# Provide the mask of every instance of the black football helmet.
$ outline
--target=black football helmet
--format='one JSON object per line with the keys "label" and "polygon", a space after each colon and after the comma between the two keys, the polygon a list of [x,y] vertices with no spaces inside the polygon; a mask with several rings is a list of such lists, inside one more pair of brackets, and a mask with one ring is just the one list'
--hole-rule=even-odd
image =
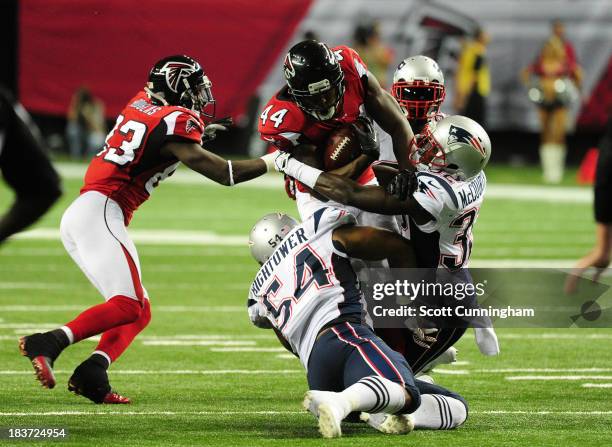
{"label": "black football helmet", "polygon": [[318,120],[323,121],[333,118],[337,113],[344,94],[344,74],[336,57],[329,47],[325,44],[314,40],[307,40],[294,45],[289,51],[284,62],[284,74],[290,94],[301,109]]}
{"label": "black football helmet", "polygon": [[181,106],[195,111],[209,118],[214,117],[215,109],[215,101],[211,92],[212,84],[199,63],[192,58],[185,55],[172,55],[159,60],[151,69],[145,91],[149,94],[153,101],[162,105],[172,105]]}

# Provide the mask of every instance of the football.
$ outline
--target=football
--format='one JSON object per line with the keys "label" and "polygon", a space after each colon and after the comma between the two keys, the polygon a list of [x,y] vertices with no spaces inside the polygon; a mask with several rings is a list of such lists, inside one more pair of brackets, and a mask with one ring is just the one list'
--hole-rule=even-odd
{"label": "football", "polygon": [[[333,170],[346,165],[358,157],[361,153],[360,147],[357,136],[354,131],[351,125],[347,124],[332,133],[325,144],[325,148],[323,160],[325,171]],[[363,129],[364,125],[358,121],[356,124]]]}

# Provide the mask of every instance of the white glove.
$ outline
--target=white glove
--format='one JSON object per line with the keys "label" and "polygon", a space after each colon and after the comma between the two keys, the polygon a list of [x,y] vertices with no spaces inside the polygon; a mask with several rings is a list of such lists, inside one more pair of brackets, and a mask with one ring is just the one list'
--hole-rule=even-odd
{"label": "white glove", "polygon": [[274,154],[276,154],[274,161],[275,169],[276,171],[286,173],[285,170],[287,169],[291,156],[292,155],[287,152],[282,151],[278,151]]}

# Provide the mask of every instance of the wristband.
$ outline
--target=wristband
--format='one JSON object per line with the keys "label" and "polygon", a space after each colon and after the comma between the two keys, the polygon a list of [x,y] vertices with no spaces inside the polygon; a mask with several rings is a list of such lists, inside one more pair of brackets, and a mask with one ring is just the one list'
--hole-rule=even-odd
{"label": "wristband", "polygon": [[283,172],[293,178],[299,181],[306,186],[312,189],[314,189],[319,176],[324,172],[298,161],[293,158],[289,158]]}
{"label": "wristband", "polygon": [[274,151],[274,152],[267,154],[264,155],[260,157],[264,162],[266,165],[266,171],[269,172],[275,170],[275,166],[274,161],[277,155],[278,155],[278,151]]}

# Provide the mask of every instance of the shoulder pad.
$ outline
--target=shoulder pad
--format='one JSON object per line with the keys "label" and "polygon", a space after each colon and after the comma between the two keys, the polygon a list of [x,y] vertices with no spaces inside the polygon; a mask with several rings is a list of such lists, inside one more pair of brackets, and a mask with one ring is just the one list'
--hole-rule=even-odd
{"label": "shoulder pad", "polygon": [[418,181],[417,191],[425,193],[445,202],[448,206],[455,209],[459,209],[459,202],[455,192],[451,184],[442,176],[433,173],[421,171],[416,174]]}

